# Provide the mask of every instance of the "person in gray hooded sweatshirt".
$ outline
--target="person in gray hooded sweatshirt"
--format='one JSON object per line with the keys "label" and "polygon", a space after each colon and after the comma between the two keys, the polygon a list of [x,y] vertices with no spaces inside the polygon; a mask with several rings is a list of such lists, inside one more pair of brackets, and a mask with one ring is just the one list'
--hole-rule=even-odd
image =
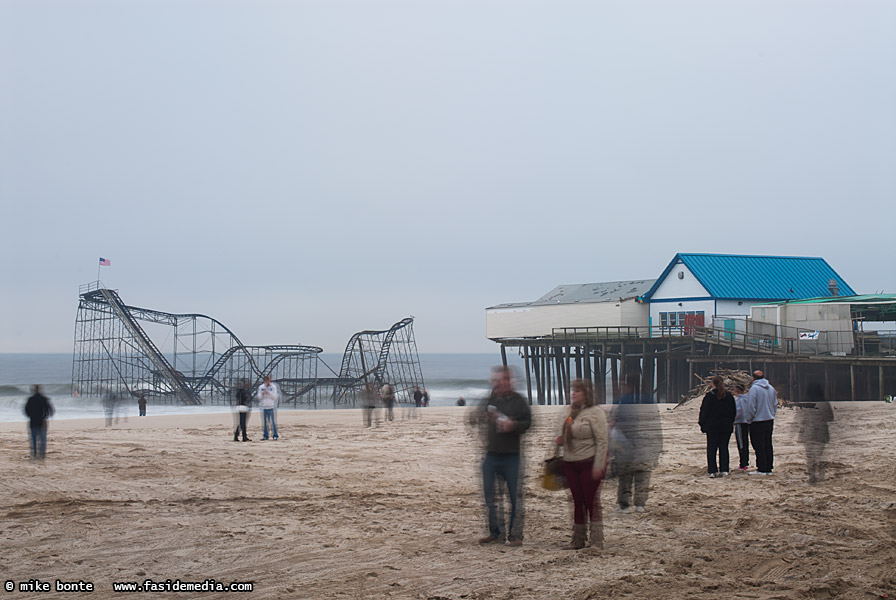
{"label": "person in gray hooded sweatshirt", "polygon": [[756,459],[757,470],[749,474],[771,475],[773,468],[773,453],[772,438],[773,428],[777,407],[777,397],[775,389],[771,386],[761,370],[753,371],[753,381],[747,396],[747,411],[750,424],[749,432]]}

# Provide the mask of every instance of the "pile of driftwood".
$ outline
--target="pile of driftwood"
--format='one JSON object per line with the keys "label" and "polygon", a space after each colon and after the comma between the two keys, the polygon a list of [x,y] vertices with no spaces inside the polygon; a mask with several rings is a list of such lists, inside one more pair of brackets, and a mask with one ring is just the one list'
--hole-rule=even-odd
{"label": "pile of driftwood", "polygon": [[752,382],[752,376],[750,372],[741,370],[718,369],[705,378],[695,373],[694,376],[701,382],[697,386],[688,391],[688,393],[683,395],[681,400],[677,406],[682,406],[695,399],[701,399],[712,389],[712,385],[711,381],[714,376],[718,375],[723,378],[726,389],[733,394],[735,393],[734,386],[738,384],[743,385],[745,390],[748,390]]}

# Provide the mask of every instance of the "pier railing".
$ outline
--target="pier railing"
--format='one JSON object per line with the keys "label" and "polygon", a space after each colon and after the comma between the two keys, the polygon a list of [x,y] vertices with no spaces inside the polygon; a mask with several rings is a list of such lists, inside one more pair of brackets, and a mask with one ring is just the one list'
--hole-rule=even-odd
{"label": "pier railing", "polygon": [[782,326],[748,320],[739,322],[735,328],[723,328],[685,325],[672,327],[639,326],[577,327],[552,328],[552,339],[567,342],[598,343],[612,341],[643,341],[665,339],[672,341],[690,340],[758,353],[776,355],[821,356],[896,356],[896,331],[822,331]]}
{"label": "pier railing", "polygon": [[97,281],[87,283],[79,285],[79,295],[83,295],[90,292],[99,290],[105,287],[101,281],[97,280]]}

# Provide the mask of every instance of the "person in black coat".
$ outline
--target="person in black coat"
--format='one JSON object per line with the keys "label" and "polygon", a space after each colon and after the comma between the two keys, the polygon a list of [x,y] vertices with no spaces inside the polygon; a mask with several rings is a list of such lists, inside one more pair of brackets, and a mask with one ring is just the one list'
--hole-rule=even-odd
{"label": "person in black coat", "polygon": [[251,385],[248,380],[242,380],[236,394],[237,406],[237,410],[236,414],[237,422],[234,432],[234,436],[233,441],[240,441],[240,432],[242,432],[242,442],[249,442],[253,441],[247,435],[247,426],[252,400],[252,394]]}
{"label": "person in black coat", "polygon": [[46,445],[47,419],[53,415],[55,411],[53,406],[49,399],[41,393],[40,385],[33,385],[33,395],[27,399],[24,409],[24,413],[29,419],[31,457],[36,460],[43,460],[45,456]]}
{"label": "person in black coat", "polygon": [[710,477],[721,477],[729,475],[729,453],[728,448],[736,414],[736,404],[734,398],[726,389],[722,377],[716,375],[712,380],[713,389],[704,396],[699,413],[699,423],[701,431],[706,434],[707,444],[707,460]]}

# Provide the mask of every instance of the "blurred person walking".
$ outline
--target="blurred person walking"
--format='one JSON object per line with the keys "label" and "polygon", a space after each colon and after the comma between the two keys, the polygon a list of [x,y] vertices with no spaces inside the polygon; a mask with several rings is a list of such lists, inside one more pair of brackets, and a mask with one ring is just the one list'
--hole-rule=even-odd
{"label": "blurred person walking", "polygon": [[249,442],[253,441],[247,436],[247,425],[250,413],[250,409],[252,400],[251,385],[248,380],[242,380],[236,394],[237,407],[237,411],[236,415],[238,420],[235,428],[233,441],[240,441],[240,433],[242,433],[242,442]]}
{"label": "blurred person walking", "polygon": [[414,407],[418,408],[422,407],[423,398],[423,394],[418,386],[415,386],[413,395],[414,401]]}
{"label": "blurred person walking", "polygon": [[105,423],[106,427],[111,427],[113,424],[113,419],[115,416],[119,399],[119,394],[115,391],[110,389],[103,399],[103,407],[105,415]]}
{"label": "blurred person walking", "polygon": [[736,384],[734,393],[736,408],[736,414],[734,424],[734,431],[736,444],[739,456],[739,470],[747,471],[749,464],[749,424],[747,396],[744,386],[740,384]]}
{"label": "blurred person walking", "polygon": [[600,490],[607,466],[608,434],[607,419],[602,408],[594,405],[592,385],[584,379],[576,379],[571,384],[571,402],[568,414],[563,421],[560,434],[553,440],[556,446],[562,447],[564,472],[573,503],[573,532],[571,540],[564,549],[581,549],[588,545],[599,549],[603,548],[602,508],[600,501]]}
{"label": "blurred person walking", "polygon": [[773,448],[772,439],[774,422],[777,408],[777,397],[775,388],[771,386],[761,369],[753,372],[753,381],[747,396],[747,417],[750,423],[750,435],[756,458],[757,471],[750,472],[749,475],[771,475],[773,470]]}
{"label": "blurred person walking", "polygon": [[725,388],[724,381],[721,376],[716,375],[711,379],[712,388],[704,397],[700,409],[698,421],[701,432],[706,434],[707,462],[709,476],[713,478],[727,476],[729,472],[729,444],[737,412],[735,399]]}
{"label": "blurred person walking", "polygon": [[633,509],[637,512],[644,512],[648,497],[651,473],[658,463],[663,443],[663,435],[659,411],[651,396],[639,393],[640,377],[638,373],[631,373],[625,377],[619,404],[611,411],[609,419],[613,470],[618,479],[617,498],[617,511],[626,513]]}
{"label": "blurred person walking", "polygon": [[386,382],[382,387],[380,392],[385,410],[385,420],[390,421],[394,421],[394,407],[396,399],[395,392],[395,388],[390,383]]}
{"label": "blurred person walking", "polygon": [[414,419],[418,418],[418,409],[422,406],[423,396],[419,386],[414,386],[412,396],[413,400],[413,404],[409,404],[406,410],[402,411],[406,419]]}
{"label": "blurred person walking", "polygon": [[146,408],[147,402],[144,394],[141,394],[138,400],[138,406],[139,416],[146,416]]}
{"label": "blurred person walking", "polygon": [[278,385],[272,382],[269,374],[264,377],[264,383],[258,389],[256,395],[259,405],[263,412],[263,435],[262,440],[269,440],[269,424],[270,426],[273,440],[278,440],[278,435],[276,423],[276,416],[275,412],[281,398],[281,393]]}
{"label": "blurred person walking", "polygon": [[[481,545],[506,541],[508,545],[517,546],[522,545],[524,519],[521,464],[522,447],[521,438],[532,425],[531,409],[525,399],[514,390],[510,369],[504,366],[493,367],[491,382],[492,390],[489,396],[470,413],[470,422],[478,425],[484,430],[485,446],[485,456],[482,463],[482,474],[483,492],[487,515],[488,535],[478,540]],[[501,480],[506,486],[510,507],[509,519],[505,525],[504,510],[496,501],[496,484],[500,485]]]}
{"label": "blurred person walking", "polygon": [[32,388],[33,394],[27,400],[24,406],[23,412],[29,419],[30,447],[30,455],[32,459],[41,460],[45,459],[47,434],[47,419],[55,414],[55,410],[49,399],[42,394],[40,385],[35,384]]}
{"label": "blurred person walking", "polygon": [[829,441],[829,423],[835,419],[829,402],[825,401],[823,386],[818,383],[811,383],[807,390],[807,398],[809,405],[800,407],[797,412],[798,440],[804,445],[809,483],[813,485],[825,479],[825,464],[822,460],[826,445]]}
{"label": "blurred person walking", "polygon": [[371,427],[375,419],[377,427],[379,427],[379,419],[376,414],[377,406],[377,393],[373,383],[368,382],[364,386],[362,393],[363,410],[364,420],[366,427]]}

